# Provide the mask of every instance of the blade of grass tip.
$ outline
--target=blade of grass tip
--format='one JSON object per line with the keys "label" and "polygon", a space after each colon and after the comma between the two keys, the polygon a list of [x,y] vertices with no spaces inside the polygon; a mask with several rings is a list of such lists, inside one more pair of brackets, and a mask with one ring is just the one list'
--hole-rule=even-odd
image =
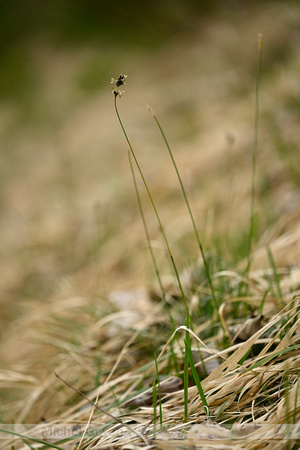
{"label": "blade of grass tip", "polygon": [[[178,270],[168,241],[159,215],[152,196],[150,192],[149,188],[137,159],[134,151],[124,126],[120,117],[117,105],[117,98],[119,94],[115,93],[114,100],[115,111],[122,130],[137,168],[140,174],[143,183],[150,201],[156,217],[168,252],[177,281],[181,294],[184,304],[186,310],[188,310],[187,304],[183,288],[180,279]],[[117,90],[112,92],[118,92]]]}
{"label": "blade of grass tip", "polygon": [[161,394],[160,383],[158,366],[156,354],[155,352],[154,355],[155,363],[156,375],[158,390],[159,409],[160,423],[160,432],[162,429],[162,409]]}
{"label": "blade of grass tip", "polygon": [[203,260],[205,271],[211,292],[215,308],[218,311],[219,306],[216,297],[211,277],[210,272],[209,265],[206,258],[202,243],[199,236],[195,221],[186,192],[185,188],[172,152],[168,141],[160,123],[157,117],[151,107],[148,105],[146,106],[152,115],[158,127],[163,138],[175,170],[179,181],[184,198],[190,217],[196,238],[200,251]]}
{"label": "blade of grass tip", "polygon": [[[258,147],[258,135],[259,113],[259,98],[260,88],[262,69],[262,59],[263,39],[262,34],[258,34],[258,64],[256,80],[255,105],[254,133],[253,147],[252,152],[252,163],[251,186],[251,193],[250,216],[250,228],[248,241],[247,258],[247,265],[245,273],[247,275],[249,275],[250,268],[251,264],[251,255],[253,238],[254,232],[255,200],[255,190],[256,168],[256,163]],[[248,292],[248,285],[247,290]]]}
{"label": "blade of grass tip", "polygon": [[149,443],[147,439],[144,435],[133,429],[126,423],[124,422],[119,418],[114,416],[106,411],[100,407],[94,402],[87,397],[86,395],[66,381],[55,372],[53,374],[67,386],[78,394],[86,400],[99,411],[111,418],[114,421],[118,423],[126,428],[140,439],[147,445],[149,445]]}

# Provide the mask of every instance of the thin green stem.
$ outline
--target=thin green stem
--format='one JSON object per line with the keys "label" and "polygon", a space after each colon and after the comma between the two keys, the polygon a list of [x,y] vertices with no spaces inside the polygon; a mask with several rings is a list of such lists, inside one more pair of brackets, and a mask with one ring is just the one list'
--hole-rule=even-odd
{"label": "thin green stem", "polygon": [[[0,432],[15,436],[21,438],[24,442],[26,444],[29,446],[30,446],[28,442],[28,441],[32,441],[41,444],[43,444],[43,446],[51,448],[54,448],[58,450],[63,450],[63,447],[60,447],[56,445],[53,443],[48,443],[43,440],[39,439],[29,436],[23,435],[19,433],[15,432],[11,430],[7,430],[0,428]],[[7,437],[10,439],[11,437],[12,436]],[[35,430],[38,431],[38,430],[39,429]]]}
{"label": "thin green stem", "polygon": [[157,396],[156,383],[157,382],[153,381],[152,386],[153,391],[152,391],[153,409],[153,439],[156,439],[156,431],[157,413]]}
{"label": "thin green stem", "polygon": [[[117,95],[115,95],[114,102],[116,114],[122,130],[125,137],[130,150],[130,154],[131,154],[135,162],[137,168],[139,172],[143,183],[146,190],[156,217],[164,240],[166,245],[167,249],[175,274],[177,281],[181,294],[186,311],[186,325],[189,329],[190,322],[189,311],[184,292],[183,287],[179,275],[170,246],[163,227],[156,207],[144,176],[135,154],[120,116],[117,105]],[[188,379],[184,383],[185,415],[187,418],[188,389]],[[186,355],[185,358],[186,363],[188,364],[188,355]],[[184,374],[188,374],[188,370],[186,370]],[[137,185],[136,188],[137,191]]]}
{"label": "thin green stem", "polygon": [[211,292],[215,308],[218,312],[219,307],[211,277],[210,272],[209,265],[206,258],[202,243],[200,239],[193,214],[187,196],[186,191],[184,186],[175,160],[169,144],[165,134],[162,128],[160,123],[152,109],[148,106],[149,110],[153,116],[162,136],[167,148],[168,152],[170,156],[175,170],[179,181],[184,198],[190,217],[193,227],[196,238],[200,251],[203,260],[205,271]]}
{"label": "thin green stem", "polygon": [[133,149],[130,141],[127,134],[118,111],[117,102],[117,97],[115,94],[114,102],[116,114],[118,118],[121,128],[125,137],[131,153],[141,177],[149,198],[155,214],[166,245],[169,256],[173,267],[178,284],[184,304],[188,313],[188,308],[183,288],[180,279],[177,267],[175,263],[173,255],[169,244],[163,227],[156,207],[144,176]]}
{"label": "thin green stem", "polygon": [[131,154],[129,150],[128,151],[128,157],[131,171],[135,190],[137,198],[139,209],[143,224],[149,249],[154,267],[156,276],[161,290],[163,300],[166,302],[166,299],[165,292],[159,272],[158,266],[157,263],[153,249],[151,244],[151,240],[147,224],[145,218],[141,201],[139,193],[136,179],[132,162]]}
{"label": "thin green stem", "polygon": [[198,389],[199,394],[205,411],[205,413],[208,417],[210,416],[210,412],[207,400],[204,393],[201,383],[199,375],[195,366],[192,354],[190,341],[190,337],[189,336],[189,340],[187,343],[187,347],[188,357],[190,364],[192,375],[195,383]]}
{"label": "thin green stem", "polygon": [[251,257],[252,245],[254,234],[255,205],[255,191],[256,169],[256,164],[258,145],[258,136],[259,114],[259,98],[260,88],[262,69],[262,36],[260,33],[258,36],[258,64],[256,82],[255,105],[254,133],[253,147],[252,156],[252,163],[251,186],[251,194],[250,217],[250,229],[248,242],[247,257],[248,261],[247,262],[246,275],[248,275],[250,270],[251,262]]}
{"label": "thin green stem", "polygon": [[70,384],[55,372],[54,371],[54,375],[59,379],[67,386],[73,390],[86,400],[96,409],[102,413],[109,417],[114,421],[118,423],[122,426],[126,427],[129,431],[133,433],[139,438],[147,445],[149,444],[146,437],[145,436],[129,426],[126,422],[124,422],[119,418],[114,416],[102,408],[98,406],[98,404],[89,399],[85,394]]}
{"label": "thin green stem", "polygon": [[188,397],[189,377],[189,371],[188,373],[189,365],[189,356],[190,340],[190,336],[188,332],[186,330],[186,336],[184,340],[185,347],[184,362],[184,371],[183,375],[184,387],[184,416],[185,420],[188,420]]}
{"label": "thin green stem", "polygon": [[[128,156],[131,172],[135,190],[138,203],[139,209],[143,224],[150,253],[152,261],[154,266],[155,272],[159,285],[162,295],[162,299],[165,304],[167,304],[166,295],[160,275],[158,266],[154,252],[151,244],[151,240],[147,224],[144,213],[140,196],[137,184],[137,182],[133,166],[130,150],[128,150]],[[173,332],[175,329],[175,323],[169,308],[166,309],[173,327]]]}
{"label": "thin green stem", "polygon": [[160,426],[160,431],[161,431],[163,427],[162,412],[161,392],[160,385],[159,372],[158,368],[158,364],[156,354],[154,351],[154,356],[156,373],[156,377],[158,394],[159,408]]}
{"label": "thin green stem", "polygon": [[277,270],[273,255],[271,250],[270,246],[267,246],[266,250],[267,250],[268,257],[273,273],[275,283],[277,290],[277,292],[282,304],[283,307],[284,305],[283,296],[280,284],[280,278],[277,272]]}

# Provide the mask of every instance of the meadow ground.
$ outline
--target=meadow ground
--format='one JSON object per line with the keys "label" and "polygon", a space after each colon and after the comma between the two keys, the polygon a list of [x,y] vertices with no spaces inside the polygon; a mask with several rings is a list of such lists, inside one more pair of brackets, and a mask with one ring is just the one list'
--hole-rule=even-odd
{"label": "meadow ground", "polygon": [[[22,104],[8,103],[2,104],[0,132],[2,145],[0,168],[1,182],[0,258],[1,322],[0,372],[2,428],[10,424],[33,424],[32,429],[14,428],[20,436],[2,438],[1,448],[33,448],[45,445],[55,448],[242,448],[298,448],[300,408],[299,361],[300,215],[300,132],[299,123],[300,15],[298,5],[279,3],[247,9],[201,23],[147,54],[119,52],[117,48],[83,48],[78,52],[65,47],[57,51],[42,42],[32,48],[38,83]],[[189,338],[185,334],[186,310],[162,235],[138,172],[136,176],[145,215],[164,290],[159,289],[139,211],[128,160],[127,145],[116,117],[109,80],[120,72],[128,74],[125,96],[118,99],[119,112],[160,215],[180,277],[189,310],[193,356],[200,350],[210,352],[214,370],[198,358],[199,381],[187,368],[184,353]],[[218,307],[214,303],[202,259],[176,174],[158,127],[146,107],[148,102],[163,126],[183,180],[208,263]],[[257,33],[263,33],[263,64],[259,93],[258,140],[255,177],[254,222],[250,272],[246,271],[251,211],[253,144],[255,140],[255,100],[259,54],[257,46]],[[99,56],[108,61],[101,89],[92,88]],[[54,372],[97,404],[101,411],[55,376]],[[185,373],[189,378],[189,390],[184,388]],[[205,395],[210,417],[204,403],[200,391]]]}

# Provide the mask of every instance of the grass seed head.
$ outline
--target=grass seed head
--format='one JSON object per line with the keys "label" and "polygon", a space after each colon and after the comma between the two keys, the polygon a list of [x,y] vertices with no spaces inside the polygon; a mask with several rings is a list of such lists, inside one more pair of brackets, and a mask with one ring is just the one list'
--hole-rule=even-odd
{"label": "grass seed head", "polygon": [[124,95],[125,91],[119,89],[120,86],[124,86],[126,83],[126,81],[127,75],[123,74],[119,74],[115,80],[115,78],[111,78],[111,84],[113,84],[112,95],[113,93],[116,99],[119,95],[120,98]]}

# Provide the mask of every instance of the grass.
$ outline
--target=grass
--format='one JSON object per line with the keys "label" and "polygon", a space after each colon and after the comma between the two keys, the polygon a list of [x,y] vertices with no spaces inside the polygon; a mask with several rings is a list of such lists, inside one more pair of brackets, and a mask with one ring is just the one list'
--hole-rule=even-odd
{"label": "grass", "polygon": [[159,121],[152,109],[148,105],[148,108],[152,115],[157,125],[165,143],[177,176],[184,198],[192,224],[194,232],[199,248],[201,256],[203,260],[205,271],[211,292],[214,306],[217,312],[218,310],[218,303],[215,294],[213,284],[211,278],[209,266],[205,254],[202,243],[199,236],[193,213],[192,212],[190,204],[188,200],[186,192],[176,163],[168,141]]}
{"label": "grass", "polygon": [[[115,110],[129,147],[129,168],[125,154],[123,177],[125,173],[132,177],[137,204],[123,196],[117,205],[119,222],[133,228],[134,240],[119,239],[111,232],[115,248],[102,238],[96,246],[104,257],[112,251],[127,253],[120,265],[128,276],[132,268],[144,264],[149,250],[157,282],[148,280],[149,291],[117,291],[113,295],[90,292],[81,295],[80,283],[70,289],[70,278],[66,278],[60,294],[41,302],[38,298],[16,299],[15,307],[22,306],[10,329],[5,328],[6,364],[9,369],[0,371],[0,385],[6,393],[0,412],[3,424],[33,424],[31,430],[5,429],[4,449],[16,449],[41,443],[46,447],[65,448],[69,445],[77,449],[150,447],[161,448],[241,448],[251,449],[264,446],[298,448],[300,411],[299,362],[300,349],[299,330],[299,239],[298,210],[271,223],[266,221],[262,205],[266,204],[256,186],[262,171],[271,171],[273,153],[264,145],[258,151],[258,140],[252,149],[257,155],[253,166],[256,176],[251,179],[251,153],[244,155],[246,166],[238,165],[238,155],[231,153],[228,167],[218,169],[219,161],[213,156],[212,172],[200,169],[210,155],[203,155],[196,173],[202,184],[190,183],[184,168],[196,165],[197,158],[188,154],[188,143],[182,155],[175,143],[173,151],[155,114],[155,120],[171,158],[179,193],[174,190],[175,210],[170,222],[166,220],[173,198],[169,196],[165,210],[159,200],[162,190],[156,188],[151,169],[153,163],[157,175],[167,181],[170,174],[159,172],[164,152],[151,154],[148,166],[138,144],[134,152],[127,128],[138,142],[132,127],[131,104],[122,104],[128,126],[125,131],[117,106],[118,94],[114,98]],[[133,210],[140,214],[146,238],[147,248],[134,266],[134,241],[144,242],[134,221],[129,217]],[[214,189],[222,200],[215,208],[215,217],[206,228],[206,206],[211,202]],[[255,212],[259,217],[259,227],[255,234],[249,228],[249,214],[244,213],[254,200],[255,191]],[[244,206],[241,220],[235,225],[235,214],[222,215],[222,208],[231,209],[231,203]],[[85,267],[83,258],[75,277],[86,286],[92,266]],[[78,245],[81,234],[70,228],[71,242],[82,257],[83,251]],[[232,184],[232,193],[228,188],[228,180],[239,176],[243,166],[240,185]],[[243,238],[237,246],[234,232],[236,228]],[[263,82],[256,94],[264,98],[265,86]],[[176,244],[186,242],[183,257]],[[255,326],[255,315],[263,317],[259,327]],[[259,126],[263,132],[264,114],[259,116]],[[226,232],[233,226],[233,242]],[[134,197],[131,185],[126,195]],[[258,112],[254,132],[257,138]],[[108,291],[115,290],[115,284],[109,284]],[[251,235],[251,253],[247,246]],[[231,256],[227,249],[237,249]],[[223,179],[224,170],[231,175]],[[108,273],[104,264],[101,273]],[[249,270],[244,270],[251,259]]]}
{"label": "grass", "polygon": [[251,196],[250,217],[249,238],[247,255],[248,261],[246,271],[247,274],[250,270],[251,264],[251,256],[252,244],[254,236],[255,209],[255,203],[256,181],[256,166],[258,147],[258,138],[259,116],[259,102],[260,88],[262,73],[262,60],[263,42],[263,38],[260,33],[258,36],[258,64],[255,95],[255,113],[254,130],[254,134],[252,156],[252,162],[251,185]]}
{"label": "grass", "polygon": [[[241,345],[225,348],[226,358],[220,350],[212,351],[222,358],[223,362],[211,372],[201,381],[193,359],[190,334],[201,344],[208,348],[189,327],[190,323],[190,308],[186,301],[178,270],[156,207],[143,173],[127,134],[117,108],[117,98],[121,95],[114,89],[114,99],[116,114],[130,150],[129,161],[140,212],[145,230],[151,256],[162,293],[163,306],[168,307],[158,267],[151,244],[149,232],[144,214],[138,187],[131,160],[132,156],[147,192],[163,236],[174,271],[179,290],[180,298],[186,311],[186,327],[182,326],[175,330],[158,358],[154,357],[156,378],[152,383],[152,395],[148,397],[135,391],[135,396],[130,399],[129,405],[146,407],[150,398],[153,404],[153,421],[152,439],[156,442],[159,435],[156,428],[157,422],[157,406],[159,406],[160,433],[164,422],[164,428],[168,423],[166,416],[166,406],[162,404],[161,389],[158,363],[179,329],[186,330],[184,341],[183,371],[176,376],[183,376],[183,398],[178,397],[180,391],[176,390],[170,393],[168,403],[174,404],[174,397],[177,397],[177,404],[183,404],[184,410],[184,423],[188,424],[187,442],[194,431],[195,416],[201,411],[204,416],[211,417],[219,423],[232,425],[237,422],[234,416],[234,411],[239,411],[244,408],[242,423],[248,423],[250,417],[252,422],[258,419],[261,413],[255,418],[253,411],[246,412],[245,407],[251,398],[251,403],[255,402],[259,405],[264,397],[272,412],[274,405],[269,392],[263,385],[263,373],[257,372],[263,367],[267,367],[270,362],[280,367],[280,361],[284,360],[283,372],[281,376],[283,387],[279,388],[284,393],[285,405],[285,416],[283,420],[287,423],[291,414],[295,416],[298,406],[298,401],[291,411],[290,402],[286,381],[293,372],[291,364],[286,362],[285,357],[300,349],[300,344],[290,345],[298,340],[298,336],[294,334],[299,326],[299,305],[294,306],[295,299],[286,307],[264,326],[247,330],[247,337],[241,339]],[[207,262],[181,178],[168,143],[158,121],[157,123],[163,136],[179,179],[203,259],[205,272],[207,276],[211,290],[211,302],[213,309],[217,305],[213,286]],[[274,284],[277,288],[280,298],[282,295],[273,257],[269,247],[267,251],[274,275],[269,288],[256,308],[263,312],[268,293]],[[229,339],[240,335],[237,327],[234,331],[229,331],[226,320],[222,319],[218,308],[219,322],[213,325],[227,331]],[[218,383],[220,387],[213,389],[210,396],[210,391],[204,390],[212,376]],[[274,336],[260,339],[264,335],[271,336],[269,330],[280,322],[280,328]],[[137,436],[147,445],[151,445],[151,440],[146,439],[149,432],[140,436],[138,431]],[[172,426],[168,425],[168,444],[172,446]],[[115,420],[128,430],[129,434],[137,433],[117,418]],[[114,419],[111,413],[106,412],[92,402],[96,409]],[[116,369],[116,364],[105,381],[110,381]],[[189,365],[195,388],[190,387]],[[295,370],[293,386],[297,386],[298,372]],[[125,83],[122,75],[117,78],[121,85]],[[252,175],[252,203],[255,181]],[[248,272],[248,278],[245,283],[248,289],[251,285]],[[289,343],[288,349],[281,344],[286,339]],[[243,299],[238,297],[236,301],[237,305],[241,305]],[[223,399],[223,404],[221,408],[215,407],[219,405],[219,398]],[[195,387],[198,391],[198,395],[191,400],[191,393],[196,394]],[[251,211],[251,231],[253,220],[253,205]],[[202,360],[200,364],[206,369],[206,362]],[[230,380],[233,382],[234,389],[231,393]],[[289,323],[293,324],[287,333],[286,329]],[[240,307],[235,309],[235,313],[238,317]],[[149,378],[152,369],[145,371]],[[261,342],[265,344],[261,351],[259,346]],[[243,292],[237,287],[238,296]],[[233,436],[226,435],[226,439],[233,439]],[[122,402],[118,401],[118,408],[122,407]],[[182,445],[187,443],[183,436]],[[130,349],[127,343],[123,349]],[[88,445],[92,445],[93,440],[88,441]],[[219,290],[224,288],[220,282]],[[135,339],[129,340],[131,346]],[[239,383],[236,379],[245,379]],[[255,154],[257,150],[257,143],[254,149]],[[212,332],[209,337],[216,337]],[[226,383],[220,382],[225,377]],[[283,328],[286,336],[282,336]],[[227,430],[223,427],[222,434]],[[282,337],[278,343],[278,336]],[[251,241],[253,236],[250,230]],[[216,345],[220,347],[221,341]],[[288,314],[289,320],[285,319]],[[133,336],[138,337],[136,332]],[[255,128],[257,134],[257,123]],[[250,259],[248,253],[248,264]],[[89,401],[85,395],[81,394]],[[70,387],[69,383],[64,382]]]}
{"label": "grass", "polygon": [[[188,328],[190,325],[190,315],[183,288],[175,261],[159,215],[143,173],[127,134],[117,108],[117,98],[121,96],[122,91],[117,88],[125,84],[126,75],[119,75],[116,80],[113,79],[115,84],[113,91],[114,97],[114,102],[116,114],[132,155],[141,177],[156,216],[175,274],[186,311],[185,323]],[[185,420],[188,420],[188,390],[189,386],[188,373],[189,364],[190,365],[193,377],[198,389],[202,400],[205,406],[208,417],[209,415],[209,410],[197,371],[194,366],[191,350],[189,333],[187,331],[184,343],[185,348],[184,357],[184,412]],[[179,172],[172,153],[167,140],[159,122],[153,112],[152,112],[156,122],[158,125],[168,149],[170,155],[177,174],[187,207],[190,215],[196,237],[204,263],[205,269],[212,295],[213,302],[217,312],[217,302],[207,263],[204,252],[195,223],[194,219]],[[144,216],[131,159],[129,154],[129,162],[142,219],[145,230],[151,256],[155,269],[159,284],[162,289],[163,299],[165,302],[165,293],[162,284],[161,279],[155,257],[151,246],[148,228]],[[156,421],[156,389],[154,389],[153,399],[154,407],[154,424]],[[154,429],[154,439],[156,433]]]}

